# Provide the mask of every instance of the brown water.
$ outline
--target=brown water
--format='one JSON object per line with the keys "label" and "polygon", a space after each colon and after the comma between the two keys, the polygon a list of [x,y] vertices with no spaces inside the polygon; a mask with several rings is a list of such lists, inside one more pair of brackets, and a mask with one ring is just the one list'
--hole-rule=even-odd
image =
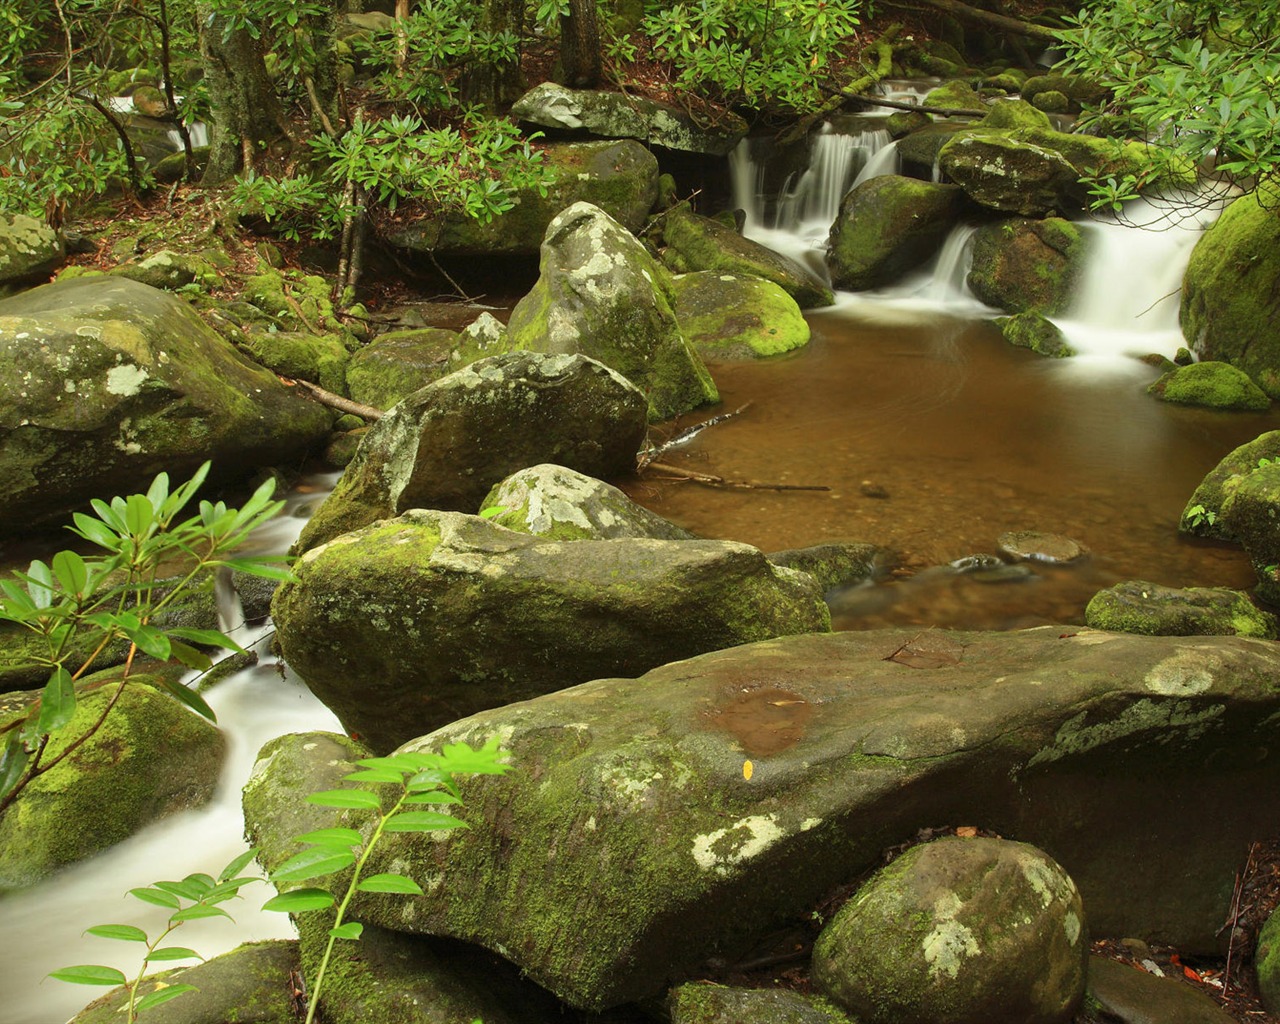
{"label": "brown water", "polygon": [[[815,338],[806,349],[783,359],[711,366],[724,403],[706,415],[751,404],[745,414],[709,429],[660,461],[735,480],[828,486],[827,492],[712,489],[695,483],[658,481],[653,473],[626,487],[632,498],[700,535],[744,541],[768,551],[838,540],[864,541],[895,549],[907,571],[877,586],[846,593],[836,602],[835,625],[845,629],[896,625],[989,628],[1082,622],[1085,603],[1099,589],[1129,578],[1176,586],[1251,587],[1254,578],[1239,548],[1180,537],[1176,528],[1181,511],[1201,478],[1231,449],[1280,424],[1277,414],[1222,413],[1167,405],[1144,394],[1157,372],[1134,360],[1097,369],[1040,357],[1008,345],[990,323],[936,316],[928,324],[879,322],[883,317],[842,310],[811,315]],[[996,536],[1011,529],[1064,533],[1089,547],[1092,556],[1077,566],[1035,566],[1035,576],[1022,582],[987,583],[930,568],[973,553],[996,553]],[[863,483],[889,497],[867,497]],[[707,416],[687,416],[681,427]]]}

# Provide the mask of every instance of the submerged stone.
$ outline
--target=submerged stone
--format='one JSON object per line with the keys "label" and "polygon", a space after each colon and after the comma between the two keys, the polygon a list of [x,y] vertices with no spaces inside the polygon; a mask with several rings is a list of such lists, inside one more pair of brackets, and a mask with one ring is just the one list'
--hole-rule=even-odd
{"label": "submerged stone", "polygon": [[1088,549],[1078,542],[1064,535],[1027,530],[1002,533],[997,539],[997,546],[1003,554],[1016,560],[1028,560],[1052,563],[1066,563],[1076,561],[1088,555]]}
{"label": "submerged stone", "polygon": [[1234,635],[1277,639],[1276,617],[1257,608],[1243,592],[1222,588],[1198,588],[1176,589],[1144,581],[1126,581],[1101,591],[1090,600],[1085,610],[1085,620],[1089,627],[1150,635]]}

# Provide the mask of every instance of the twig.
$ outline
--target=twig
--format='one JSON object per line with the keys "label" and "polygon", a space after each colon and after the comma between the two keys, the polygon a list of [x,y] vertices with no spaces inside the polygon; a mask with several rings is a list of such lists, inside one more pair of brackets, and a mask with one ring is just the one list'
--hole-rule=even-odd
{"label": "twig", "polygon": [[1248,857],[1244,871],[1236,876],[1230,915],[1223,928],[1230,928],[1227,957],[1223,973],[1223,997],[1225,998],[1229,991],[1231,982],[1231,971],[1237,927],[1240,911],[1240,903],[1242,898],[1245,879],[1249,877],[1252,863],[1258,844],[1255,842],[1250,845]]}
{"label": "twig", "polygon": [[699,473],[660,463],[650,463],[649,468],[669,474],[674,478],[719,487],[734,489],[751,489],[789,491],[829,491],[830,487],[823,485],[799,485],[764,483],[748,481],[731,481],[719,476]]}
{"label": "twig", "polygon": [[963,116],[984,117],[991,111],[965,108],[950,108],[895,100],[863,94],[851,95],[839,93],[844,96],[845,102],[856,102],[902,110],[934,114],[941,116]]}
{"label": "twig", "polygon": [[317,402],[341,412],[354,414],[368,420],[378,420],[385,415],[383,410],[344,398],[308,381],[280,376],[282,381],[289,385],[296,385]]}
{"label": "twig", "polygon": [[747,410],[752,404],[748,402],[734,411],[721,414],[686,429],[667,441],[640,454],[637,460],[637,472],[643,471],[660,455],[691,440],[704,430],[737,416]]}

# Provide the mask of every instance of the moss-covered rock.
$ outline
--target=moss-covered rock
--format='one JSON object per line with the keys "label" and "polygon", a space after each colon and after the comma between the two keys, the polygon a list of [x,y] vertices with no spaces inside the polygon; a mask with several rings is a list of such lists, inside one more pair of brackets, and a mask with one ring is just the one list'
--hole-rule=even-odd
{"label": "moss-covered rock", "polygon": [[599,540],[634,537],[668,540],[694,540],[693,535],[635,503],[617,488],[562,466],[543,464],[519,471],[497,484],[481,504],[480,514],[496,524],[515,531],[554,540]]}
{"label": "moss-covered rock", "polygon": [[826,926],[814,946],[812,968],[815,988],[865,1024],[899,1024],[904,1021],[946,1021],[958,1024],[1017,1021],[1021,1024],[1065,1024],[1073,1018],[1085,992],[1088,944],[1081,898],[1073,881],[1053,859],[1033,846],[999,839],[951,837],[915,846],[867,881]]}
{"label": "moss-covered rock", "polygon": [[971,83],[961,80],[953,80],[931,90],[924,96],[923,105],[949,109],[973,111],[981,111],[985,109],[985,105],[981,97]]}
{"label": "moss-covered rock", "polygon": [[123,278],[105,276],[54,283],[0,302],[0,377],[7,399],[0,413],[0,532],[28,531],[34,523],[55,519],[95,497],[143,489],[162,468],[178,478],[211,458],[215,476],[226,477],[264,465],[295,462],[329,433],[330,412],[290,392],[272,374],[249,361],[211,329],[182,299]]}
{"label": "moss-covered rock", "polygon": [[665,420],[720,398],[708,371],[681,332],[673,310],[674,295],[669,275],[630,232],[598,207],[578,202],[561,213],[548,226],[540,257],[540,277],[531,292],[517,304],[508,321],[507,342],[511,347],[553,354],[580,353],[597,360],[626,377],[648,396],[650,420]]}
{"label": "moss-covered rock", "polygon": [[212,263],[199,254],[181,254],[169,249],[163,249],[135,263],[127,263],[115,268],[110,272],[159,289],[176,290],[189,285],[197,285],[204,288],[216,287],[221,283],[221,279]]}
{"label": "moss-covered rock", "polygon": [[998,318],[997,322],[1005,339],[1015,346],[1030,349],[1038,354],[1052,358],[1066,358],[1076,354],[1056,325],[1038,312],[1026,311],[1007,318]]}
{"label": "moss-covered rock", "polygon": [[933,256],[951,230],[964,201],[964,193],[954,185],[934,184],[896,175],[882,175],[864,181],[844,196],[829,238],[827,261],[834,285],[859,291],[890,283]]}
{"label": "moss-covered rock", "polygon": [[929,116],[919,111],[896,111],[885,118],[885,128],[894,140],[900,140],[904,137],[928,127],[932,122]]}
{"label": "moss-covered rock", "polygon": [[342,395],[346,392],[345,377],[349,354],[341,341],[333,335],[317,335],[301,332],[273,331],[254,331],[241,336],[240,347],[257,362],[279,375],[312,382],[335,394]]}
{"label": "moss-covered rock", "polygon": [[346,467],[354,460],[360,444],[369,430],[366,426],[348,431],[336,432],[330,439],[324,450],[322,457],[325,463],[334,468],[342,469]]}
{"label": "moss-covered rock", "polygon": [[1090,1018],[1133,1023],[1175,1021],[1179,1024],[1231,1024],[1235,1020],[1206,991],[1175,976],[1157,976],[1144,968],[1099,955],[1089,957],[1086,1007],[1093,1011]]}
{"label": "moss-covered rock", "polygon": [[266,265],[260,265],[260,272],[245,279],[243,290],[244,300],[273,320],[284,330],[315,332],[341,332],[341,324],[336,315],[330,297],[330,284],[323,277],[291,271],[280,271]]}
{"label": "moss-covered rock", "polygon": [[1225,531],[1240,542],[1249,556],[1258,578],[1257,596],[1269,604],[1280,605],[1280,574],[1276,571],[1280,561],[1280,462],[1272,462],[1260,467],[1243,478],[1224,502],[1220,519]]}
{"label": "moss-covered rock", "polygon": [[1040,220],[1009,218],[981,226],[974,236],[972,262],[967,281],[976,296],[989,305],[1016,313],[1030,310],[1049,315],[1063,312],[1069,303],[1083,267],[1087,249],[1077,225],[1063,219],[1052,217]]}
{"label": "moss-covered rock", "polygon": [[1055,92],[1068,98],[1071,102],[1073,109],[1078,111],[1083,104],[1099,104],[1107,98],[1108,94],[1106,89],[1086,78],[1078,76],[1049,73],[1028,78],[1022,86],[1022,99],[1032,103],[1040,96],[1047,93]]}
{"label": "moss-covered rock", "polygon": [[1271,912],[1259,935],[1254,959],[1259,992],[1267,1010],[1274,1014],[1280,1014],[1280,910]]}
{"label": "moss-covered rock", "polygon": [[56,231],[43,222],[21,214],[0,216],[0,285],[29,280],[52,272],[65,256],[65,245]]}
{"label": "moss-covered rock", "polygon": [[460,368],[464,364],[454,365],[450,358],[460,346],[461,338],[457,333],[436,327],[384,333],[354,355],[346,369],[346,384],[348,393],[353,400],[383,410],[390,408],[406,396]]}
{"label": "moss-covered rock", "polygon": [[898,140],[897,152],[902,173],[926,181],[932,181],[938,168],[938,158],[942,148],[958,133],[966,130],[962,124],[955,122],[939,122],[927,125]]}
{"label": "moss-covered rock", "polygon": [[437,254],[488,256],[495,254],[537,255],[550,221],[563,210],[577,202],[586,202],[599,207],[632,232],[640,230],[657,197],[658,162],[641,143],[626,140],[614,142],[553,143],[542,149],[544,161],[555,174],[545,197],[532,187],[518,192],[514,208],[483,223],[457,212],[438,219],[398,224],[385,235],[391,244],[413,251],[433,252]]}
{"label": "moss-covered rock", "polygon": [[897,555],[885,548],[861,542],[834,542],[798,549],[792,549],[771,553],[767,556],[774,564],[804,572],[814,577],[824,591],[864,583],[886,572],[896,561]]}
{"label": "moss-covered rock", "polygon": [[1262,203],[1257,193],[1251,193],[1234,201],[1194,248],[1184,280],[1181,310],[1181,328],[1193,350],[1205,359],[1226,361],[1246,372],[1271,398],[1280,399],[1280,216],[1274,201]]}
{"label": "moss-covered rock", "polygon": [[1036,128],[1048,129],[1053,126],[1044,112],[1024,100],[1018,99],[1004,99],[990,104],[989,112],[978,125],[983,128],[999,129]]}
{"label": "moss-covered rock", "polygon": [[1084,621],[1092,628],[1150,635],[1233,635],[1277,639],[1276,617],[1257,608],[1244,593],[1224,588],[1199,588],[1175,589],[1144,581],[1125,581],[1099,592],[1087,604]]}
{"label": "moss-covered rock", "polygon": [[780,286],[762,278],[704,271],[676,276],[673,282],[675,315],[682,333],[703,357],[710,360],[750,359],[782,354],[806,345],[810,338],[810,329],[797,304]]}
{"label": "moss-covered rock", "polygon": [[647,402],[630,382],[600,363],[582,356],[553,356],[524,352],[483,359],[408,396],[372,427],[336,488],[309,520],[296,546],[299,551],[414,507],[474,511],[494,484],[523,467],[551,461],[600,478],[634,472],[636,454],[645,435]]}
{"label": "moss-covered rock", "polygon": [[704,271],[759,277],[777,284],[790,294],[802,309],[832,305],[834,294],[809,271],[798,263],[740,235],[735,231],[711,219],[694,214],[686,207],[679,207],[668,212],[663,220],[663,240],[666,246],[662,256],[664,263],[677,273]]}
{"label": "moss-covered rock", "polygon": [[1280,459],[1280,430],[1265,433],[1230,452],[1205,477],[1193,493],[1180,517],[1179,530],[1193,535],[1237,539],[1227,531],[1228,522],[1222,518],[1223,507],[1242,481],[1258,469],[1263,460],[1269,463]]}
{"label": "moss-covered rock", "polygon": [[1148,387],[1147,391],[1164,401],[1216,409],[1260,412],[1269,409],[1272,400],[1245,373],[1229,363],[1214,361],[1204,361],[1176,368],[1164,374]]}
{"label": "moss-covered rock", "polygon": [[671,1024],[857,1024],[841,1011],[820,998],[785,989],[742,989],[704,982],[693,982],[673,988],[667,996],[666,1007]]}
{"label": "moss-covered rock", "polygon": [[[148,676],[133,677],[100,730],[60,763],[31,782],[0,819],[0,892],[27,887],[66,865],[83,859],[122,841],[159,817],[204,804],[213,796],[225,750],[225,740],[217,728],[164,693]],[[119,683],[108,676],[77,687],[77,709],[70,723],[54,735],[43,757],[50,763],[98,719]],[[0,726],[24,713],[39,691],[6,695],[0,708]]]}
{"label": "moss-covered rock", "polygon": [[636,539],[551,541],[512,532],[478,517],[417,510],[357,531],[308,552],[296,566],[296,580],[280,587],[272,604],[278,640],[287,662],[347,727],[381,752],[465,715],[607,675],[632,674],[696,654],[778,635],[829,629],[829,615],[814,581],[806,575],[771,566],[758,550],[733,542]]}

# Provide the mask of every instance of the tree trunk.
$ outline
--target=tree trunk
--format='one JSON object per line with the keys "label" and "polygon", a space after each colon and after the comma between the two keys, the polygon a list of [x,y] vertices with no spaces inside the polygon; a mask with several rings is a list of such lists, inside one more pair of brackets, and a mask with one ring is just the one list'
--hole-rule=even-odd
{"label": "tree trunk", "polygon": [[491,112],[496,112],[514,102],[522,93],[519,41],[522,37],[525,8],[524,0],[483,0],[483,9],[479,26],[480,31],[493,33],[510,32],[517,41],[516,59],[512,62],[486,63],[477,61],[463,73],[461,85],[463,98],[469,102],[478,104]]}
{"label": "tree trunk", "polygon": [[900,2],[886,0],[888,6],[912,10],[918,9],[920,4],[945,12],[957,18],[1042,42],[1049,45],[1059,42],[1055,30],[1043,26],[983,10],[957,0],[913,0]]}
{"label": "tree trunk", "polygon": [[561,20],[561,62],[566,86],[578,88],[593,87],[601,76],[601,44],[595,0],[570,0],[569,14]]}

